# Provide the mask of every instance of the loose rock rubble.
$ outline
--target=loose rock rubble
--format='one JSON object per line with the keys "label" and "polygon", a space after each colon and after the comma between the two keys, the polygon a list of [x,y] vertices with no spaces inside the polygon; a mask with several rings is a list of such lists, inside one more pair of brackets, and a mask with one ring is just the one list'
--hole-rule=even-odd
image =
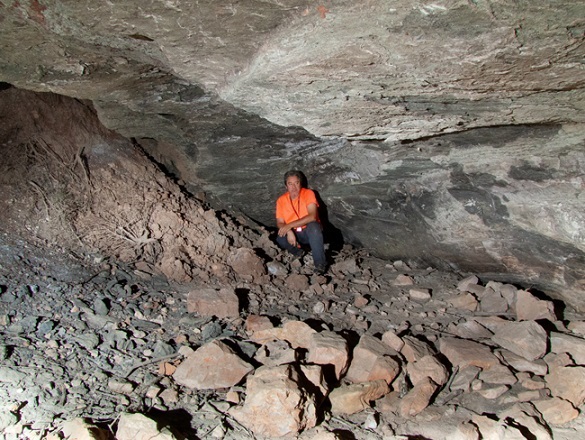
{"label": "loose rock rubble", "polygon": [[[585,400],[585,344],[582,320],[557,315],[554,304],[546,298],[511,285],[425,269],[411,269],[401,262],[387,263],[347,247],[334,256],[334,262],[326,276],[313,275],[309,256],[302,263],[280,254],[233,285],[200,287],[192,283],[178,283],[117,263],[82,264],[65,256],[42,255],[45,262],[60,258],[61,271],[67,269],[85,282],[67,281],[31,270],[39,251],[21,243],[11,244],[3,237],[4,267],[14,275],[0,277],[0,360],[0,425],[5,439],[30,438],[204,438],[275,438],[283,436],[305,438],[405,438],[409,437],[478,439],[483,438],[578,438],[585,430],[580,412]],[[412,290],[430,292],[424,301],[413,301]],[[268,263],[278,263],[279,270],[271,273]]]}
{"label": "loose rock rubble", "polygon": [[[282,253],[274,244],[272,233],[242,216],[235,218],[189,196],[163,174],[137,149],[120,149],[104,135],[104,143],[81,158],[75,143],[65,144],[38,139],[23,149],[13,148],[7,182],[12,182],[10,208],[0,238],[0,430],[4,439],[113,438],[128,439],[219,438],[231,439],[294,437],[309,439],[356,438],[564,439],[585,438],[585,418],[580,414],[585,398],[585,320],[539,293],[501,282],[377,259],[349,246],[327,250],[332,262],[325,276],[315,274],[310,254],[296,260]],[[26,193],[19,178],[28,171],[20,166],[39,159],[31,174],[45,185],[44,200],[35,192]],[[63,185],[49,185],[65,166],[67,179]],[[61,251],[50,241],[74,243]],[[69,198],[60,200],[62,186],[67,188]],[[57,155],[47,153],[57,146],[64,148]]]}

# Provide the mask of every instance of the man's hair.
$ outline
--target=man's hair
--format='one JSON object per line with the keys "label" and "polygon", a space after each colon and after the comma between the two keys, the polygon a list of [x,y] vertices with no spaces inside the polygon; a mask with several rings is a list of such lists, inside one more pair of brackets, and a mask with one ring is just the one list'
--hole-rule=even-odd
{"label": "man's hair", "polygon": [[301,183],[301,187],[305,187],[306,183],[306,178],[304,174],[301,171],[297,170],[288,170],[284,175],[284,183],[286,187],[286,185],[288,178],[293,176],[298,178]]}

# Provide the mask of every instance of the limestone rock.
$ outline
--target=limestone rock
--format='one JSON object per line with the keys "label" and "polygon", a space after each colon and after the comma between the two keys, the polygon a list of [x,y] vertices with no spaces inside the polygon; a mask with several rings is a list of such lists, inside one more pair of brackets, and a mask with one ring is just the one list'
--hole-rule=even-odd
{"label": "limestone rock", "polygon": [[446,383],[449,377],[449,374],[446,368],[435,356],[427,355],[414,362],[408,363],[407,368],[407,372],[411,382],[415,386],[427,377],[431,379],[435,383],[440,386]]}
{"label": "limestone rock", "polygon": [[454,296],[448,299],[451,306],[463,310],[474,311],[478,309],[479,303],[477,299],[471,294],[466,292],[462,294]]}
{"label": "limestone rock", "polygon": [[274,327],[272,323],[268,317],[264,316],[254,315],[252,314],[247,317],[245,327],[246,325],[246,330],[250,335],[257,331],[262,330],[270,329]]}
{"label": "limestone rock", "polygon": [[89,423],[80,417],[75,419],[63,422],[62,428],[62,432],[65,438],[80,440],[108,440],[108,433],[94,425]]}
{"label": "limestone rock", "polygon": [[538,320],[543,319],[553,322],[556,321],[556,317],[554,309],[554,305],[551,301],[541,300],[539,299],[529,292],[524,290],[520,290],[516,292],[516,297],[515,308],[518,321]]}
{"label": "limestone rock", "polygon": [[392,354],[396,354],[391,348],[378,339],[368,335],[363,335],[358,344],[353,351],[352,360],[346,375],[346,378],[354,383],[375,381],[381,379],[390,384],[398,374],[400,368],[398,362],[390,357]]}
{"label": "limestone rock", "polygon": [[428,343],[417,338],[412,336],[405,336],[402,338],[404,345],[401,350],[401,354],[406,358],[408,362],[413,362],[425,356],[432,355],[434,354],[434,350],[430,347]]}
{"label": "limestone rock", "polygon": [[400,352],[404,346],[404,342],[393,330],[388,330],[382,335],[381,340],[387,345],[397,352]]}
{"label": "limestone rock", "polygon": [[308,429],[316,425],[317,420],[315,396],[308,391],[303,384],[303,378],[290,364],[276,367],[260,367],[247,379],[247,395],[243,406],[232,408],[229,412],[238,422],[252,431],[256,436],[272,438],[295,435],[301,431]]}
{"label": "limestone rock", "polygon": [[544,376],[548,371],[547,363],[542,359],[529,360],[524,357],[504,349],[500,349],[495,352],[505,363],[511,366],[516,370],[522,372],[530,372],[536,375]]}
{"label": "limestone rock", "polygon": [[377,380],[372,382],[365,382],[356,384],[344,385],[334,389],[329,395],[329,399],[331,403],[331,411],[335,414],[353,414],[370,407],[370,402],[378,399],[389,392],[389,386],[385,380]]}
{"label": "limestone rock", "polygon": [[557,397],[546,399],[532,401],[533,405],[537,408],[546,422],[555,425],[563,425],[575,419],[579,415],[579,411],[568,401]]}
{"label": "limestone rock", "polygon": [[469,366],[476,366],[483,369],[490,368],[499,364],[499,360],[491,351],[489,347],[474,341],[447,337],[440,339],[439,345],[441,353],[445,355],[453,365],[462,368]]}
{"label": "limestone rock", "polygon": [[264,366],[276,366],[291,363],[297,361],[297,355],[296,350],[291,347],[285,340],[278,340],[267,342],[259,348],[254,357],[254,359]]}
{"label": "limestone rock", "polygon": [[559,367],[553,368],[545,378],[548,387],[554,397],[559,397],[570,402],[576,407],[581,406],[585,401],[585,367],[577,366],[572,367]]}
{"label": "limestone rock", "polygon": [[576,364],[585,365],[585,339],[567,334],[556,332],[551,332],[550,337],[550,351],[553,353],[560,354],[565,352],[569,354]]}
{"label": "limestone rock", "polygon": [[175,440],[176,438],[169,430],[168,428],[159,429],[157,422],[139,413],[135,414],[124,413],[120,417],[116,434],[116,440]]}
{"label": "limestone rock", "polygon": [[438,388],[438,385],[434,383],[429,377],[423,379],[417,384],[401,399],[399,407],[399,412],[402,417],[407,418],[414,417],[422,411],[428,406],[431,399]]}
{"label": "limestone rock", "polygon": [[239,316],[239,300],[233,289],[225,288],[218,290],[206,288],[191,291],[188,295],[187,302],[187,308],[190,313],[196,313],[202,316],[216,316],[220,318],[233,318]]}
{"label": "limestone rock", "polygon": [[266,269],[263,261],[252,249],[246,248],[237,248],[227,257],[227,264],[231,266],[234,271],[238,274],[246,276],[259,277],[266,274]]}
{"label": "limestone rock", "polygon": [[548,343],[548,337],[545,330],[538,324],[533,321],[524,321],[522,322],[510,322],[499,327],[492,338],[494,342],[512,352],[529,360],[533,360],[541,358],[546,354]]}
{"label": "limestone rock", "polygon": [[208,389],[228,388],[240,382],[247,374],[253,370],[252,366],[240,358],[228,345],[218,340],[213,340],[198,349],[181,363],[173,375],[173,379],[178,383],[187,387],[201,390]]}
{"label": "limestone rock", "polygon": [[311,341],[308,348],[307,361],[308,362],[320,365],[324,367],[333,367],[334,375],[338,381],[347,370],[349,362],[349,350],[347,342],[344,338],[335,332],[323,331],[324,332],[314,333],[311,336]]}

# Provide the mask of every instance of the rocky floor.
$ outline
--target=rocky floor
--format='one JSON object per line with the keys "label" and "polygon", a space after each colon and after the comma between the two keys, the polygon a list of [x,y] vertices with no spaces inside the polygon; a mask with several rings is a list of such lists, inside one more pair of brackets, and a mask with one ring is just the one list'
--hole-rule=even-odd
{"label": "rocky floor", "polygon": [[[312,274],[310,256],[301,261],[281,256],[265,263],[266,271],[242,277],[230,287],[237,298],[237,314],[230,313],[229,299],[207,305],[194,300],[203,285],[173,282],[115,262],[43,249],[2,236],[0,242],[0,426],[3,439],[80,438],[263,438],[281,435],[310,439],[443,438],[480,439],[585,439],[585,418],[580,414],[585,396],[585,322],[557,304],[510,285],[429,269],[413,269],[401,262],[384,262],[348,247],[336,253],[326,276]],[[210,368],[202,386],[188,382],[177,373],[198,353],[220,342],[231,346],[230,354],[250,367],[240,380],[221,377],[205,382],[220,366],[200,361],[196,375]],[[337,375],[321,375],[313,384],[320,386],[320,394],[298,381],[282,385],[278,375],[283,366],[309,376],[305,367],[329,364],[335,365]],[[261,372],[277,375],[265,381],[271,393],[301,396],[287,409],[261,405],[261,385],[250,385]],[[317,335],[335,340],[336,344],[317,346]],[[144,416],[141,420],[132,419],[129,414]],[[149,429],[144,421],[156,421]]]}

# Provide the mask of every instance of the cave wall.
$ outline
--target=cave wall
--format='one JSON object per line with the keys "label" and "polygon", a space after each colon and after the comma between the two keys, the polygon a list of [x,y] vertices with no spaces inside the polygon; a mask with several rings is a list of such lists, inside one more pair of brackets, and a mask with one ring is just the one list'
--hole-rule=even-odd
{"label": "cave wall", "polygon": [[261,223],[273,224],[273,200],[282,190],[282,174],[289,168],[302,168],[321,197],[331,225],[342,232],[345,240],[364,246],[379,256],[439,266],[541,289],[585,311],[584,154],[584,56],[585,4],[571,1],[460,1],[426,2],[369,0],[361,2],[184,1],[106,2],[30,0],[18,2],[0,0],[0,80],[24,89],[61,94],[90,102],[104,125],[141,145],[156,161],[183,181],[186,188],[219,206],[242,212]]}

